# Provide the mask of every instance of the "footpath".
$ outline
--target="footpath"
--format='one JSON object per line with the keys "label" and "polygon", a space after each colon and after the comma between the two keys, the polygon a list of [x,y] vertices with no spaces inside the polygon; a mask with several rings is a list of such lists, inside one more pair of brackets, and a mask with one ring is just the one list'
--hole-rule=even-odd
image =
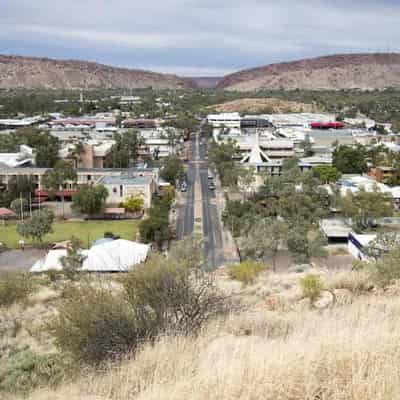
{"label": "footpath", "polygon": [[232,264],[239,263],[240,259],[236,243],[229,229],[225,228],[222,222],[222,214],[225,207],[226,202],[225,195],[222,188],[219,177],[215,176],[216,190],[215,192],[216,196],[216,200],[218,215],[221,227],[222,238],[223,252],[225,264]]}

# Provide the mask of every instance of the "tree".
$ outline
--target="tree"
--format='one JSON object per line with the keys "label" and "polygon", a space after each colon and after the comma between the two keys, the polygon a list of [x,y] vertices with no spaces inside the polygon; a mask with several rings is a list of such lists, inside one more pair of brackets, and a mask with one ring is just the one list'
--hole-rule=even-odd
{"label": "tree", "polygon": [[222,186],[227,187],[233,187],[237,186],[239,176],[240,172],[240,169],[234,159],[238,152],[237,146],[231,141],[227,141],[229,142],[219,144],[215,143],[210,147],[209,154],[209,158],[213,166],[218,173],[221,181]]}
{"label": "tree", "polygon": [[80,240],[72,236],[70,243],[67,247],[67,255],[62,257],[60,261],[62,265],[64,274],[67,278],[71,280],[75,280],[77,274],[82,267],[83,263],[86,258],[82,253]]}
{"label": "tree", "polygon": [[154,201],[152,207],[149,209],[147,218],[140,222],[139,229],[141,239],[146,243],[155,243],[161,250],[164,243],[172,239],[173,233],[169,224],[169,213],[171,205],[171,202],[169,198],[162,198],[162,199]]}
{"label": "tree", "polygon": [[341,175],[337,168],[335,166],[325,165],[321,165],[313,168],[313,172],[323,184],[327,184],[336,182],[340,177]]}
{"label": "tree", "polygon": [[42,243],[42,238],[47,234],[52,232],[52,224],[54,220],[54,215],[52,211],[47,209],[43,209],[41,210],[37,210],[32,213],[32,217],[28,220],[20,223],[17,226],[17,232],[22,236],[26,238],[31,238],[34,242],[39,244],[39,247]]}
{"label": "tree", "polygon": [[28,209],[29,205],[28,201],[26,199],[22,198],[18,198],[14,200],[13,200],[10,205],[10,209],[20,216],[25,213],[23,212]]}
{"label": "tree", "polygon": [[288,248],[290,252],[294,258],[295,262],[302,263],[308,263],[312,257],[326,257],[326,252],[324,248],[327,243],[326,237],[322,235],[320,231],[313,232],[308,230],[303,226],[299,225],[298,227],[294,227],[290,229],[288,236],[287,243]]}
{"label": "tree", "polygon": [[302,149],[303,148],[305,157],[309,157],[313,155],[314,153],[314,151],[312,149],[312,145],[311,141],[310,136],[309,134],[306,134],[304,140],[301,144]]}
{"label": "tree", "polygon": [[144,143],[138,132],[135,130],[130,129],[122,133],[116,133],[114,136],[115,143],[111,150],[111,161],[107,165],[116,168],[126,168],[131,166],[137,162],[140,148]]}
{"label": "tree", "polygon": [[392,216],[394,208],[392,194],[380,192],[376,186],[372,192],[367,192],[363,187],[355,193],[348,191],[345,197],[338,202],[344,214],[344,215],[352,219],[353,228],[358,232],[373,227],[375,221],[379,218]]}
{"label": "tree", "polygon": [[336,147],[333,153],[333,165],[342,173],[349,174],[353,173],[358,174],[365,172],[367,169],[366,157],[367,158],[365,147],[358,145],[355,147],[345,145],[341,145]]}
{"label": "tree", "polygon": [[9,207],[11,202],[15,199],[23,197],[22,198],[28,201],[30,200],[32,194],[36,188],[36,184],[31,176],[13,176],[8,180],[7,190],[0,192],[0,203],[5,207]]}
{"label": "tree", "polygon": [[99,213],[103,210],[106,200],[108,196],[108,192],[106,188],[102,185],[91,186],[89,185],[84,185],[79,188],[78,193],[73,196],[72,201],[73,201],[72,208],[77,211],[83,214],[93,215]]}
{"label": "tree", "polygon": [[64,193],[64,183],[69,182],[75,183],[77,179],[77,175],[76,171],[70,163],[62,160],[59,160],[55,165],[53,169],[46,172],[46,173],[43,177],[43,185],[50,195],[54,195],[59,190],[61,194],[62,206],[62,215],[64,219],[64,202],[65,198]]}
{"label": "tree", "polygon": [[254,256],[264,261],[265,256],[271,256],[272,260],[273,271],[276,272],[276,258],[279,251],[285,244],[288,236],[288,228],[286,222],[276,219],[267,219],[256,222],[250,229],[247,234],[242,246],[245,254],[248,255]]}
{"label": "tree", "polygon": [[175,185],[178,178],[182,175],[184,171],[182,161],[176,155],[171,155],[163,159],[160,174],[161,178],[168,182],[172,185]]}
{"label": "tree", "polygon": [[122,203],[122,207],[126,209],[129,212],[139,212],[143,210],[144,204],[144,199],[140,196],[131,196]]}
{"label": "tree", "polygon": [[252,187],[252,186],[256,180],[256,173],[255,168],[250,167],[250,168],[243,167],[239,169],[239,175],[238,179],[239,181],[239,185],[243,188],[244,192],[244,198],[246,198],[246,196],[247,192],[251,191]]}

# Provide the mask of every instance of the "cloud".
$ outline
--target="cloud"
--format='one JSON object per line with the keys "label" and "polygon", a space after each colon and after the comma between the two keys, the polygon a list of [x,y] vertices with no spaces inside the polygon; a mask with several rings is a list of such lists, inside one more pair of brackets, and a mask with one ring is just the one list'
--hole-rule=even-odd
{"label": "cloud", "polygon": [[270,0],[154,0],[143,1],[133,0],[70,0],[66,2],[57,2],[53,0],[0,0],[0,52],[40,56],[87,59],[132,67],[151,67],[158,71],[191,74],[196,71],[208,75],[280,61],[340,52],[400,51],[400,30],[397,25],[400,15],[400,3],[394,0],[358,0],[351,2],[340,0],[282,0],[278,2]]}

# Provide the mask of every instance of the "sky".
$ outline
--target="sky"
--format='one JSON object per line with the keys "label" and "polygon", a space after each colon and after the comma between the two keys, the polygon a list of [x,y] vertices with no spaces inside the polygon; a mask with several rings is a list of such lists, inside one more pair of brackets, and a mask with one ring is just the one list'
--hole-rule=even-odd
{"label": "sky", "polygon": [[220,76],[234,71],[278,62],[339,53],[368,52],[400,52],[400,0],[201,0],[4,0],[0,0],[0,54],[7,54],[67,59],[89,60],[123,67],[138,68],[187,76]]}

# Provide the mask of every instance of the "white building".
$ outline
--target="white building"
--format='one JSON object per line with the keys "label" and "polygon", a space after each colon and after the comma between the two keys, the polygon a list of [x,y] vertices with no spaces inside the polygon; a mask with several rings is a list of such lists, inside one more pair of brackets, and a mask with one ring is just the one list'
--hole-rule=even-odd
{"label": "white building", "polygon": [[113,205],[118,205],[131,197],[140,197],[144,199],[144,208],[150,208],[152,197],[157,189],[157,185],[151,176],[131,176],[133,177],[125,176],[104,176],[98,183],[105,186],[108,191],[108,196],[106,200],[106,204]]}
{"label": "white building", "polygon": [[207,118],[208,123],[215,128],[225,127],[228,128],[239,128],[240,130],[240,123],[242,119],[239,113],[235,112],[234,113],[230,113],[212,114],[208,115]]}

